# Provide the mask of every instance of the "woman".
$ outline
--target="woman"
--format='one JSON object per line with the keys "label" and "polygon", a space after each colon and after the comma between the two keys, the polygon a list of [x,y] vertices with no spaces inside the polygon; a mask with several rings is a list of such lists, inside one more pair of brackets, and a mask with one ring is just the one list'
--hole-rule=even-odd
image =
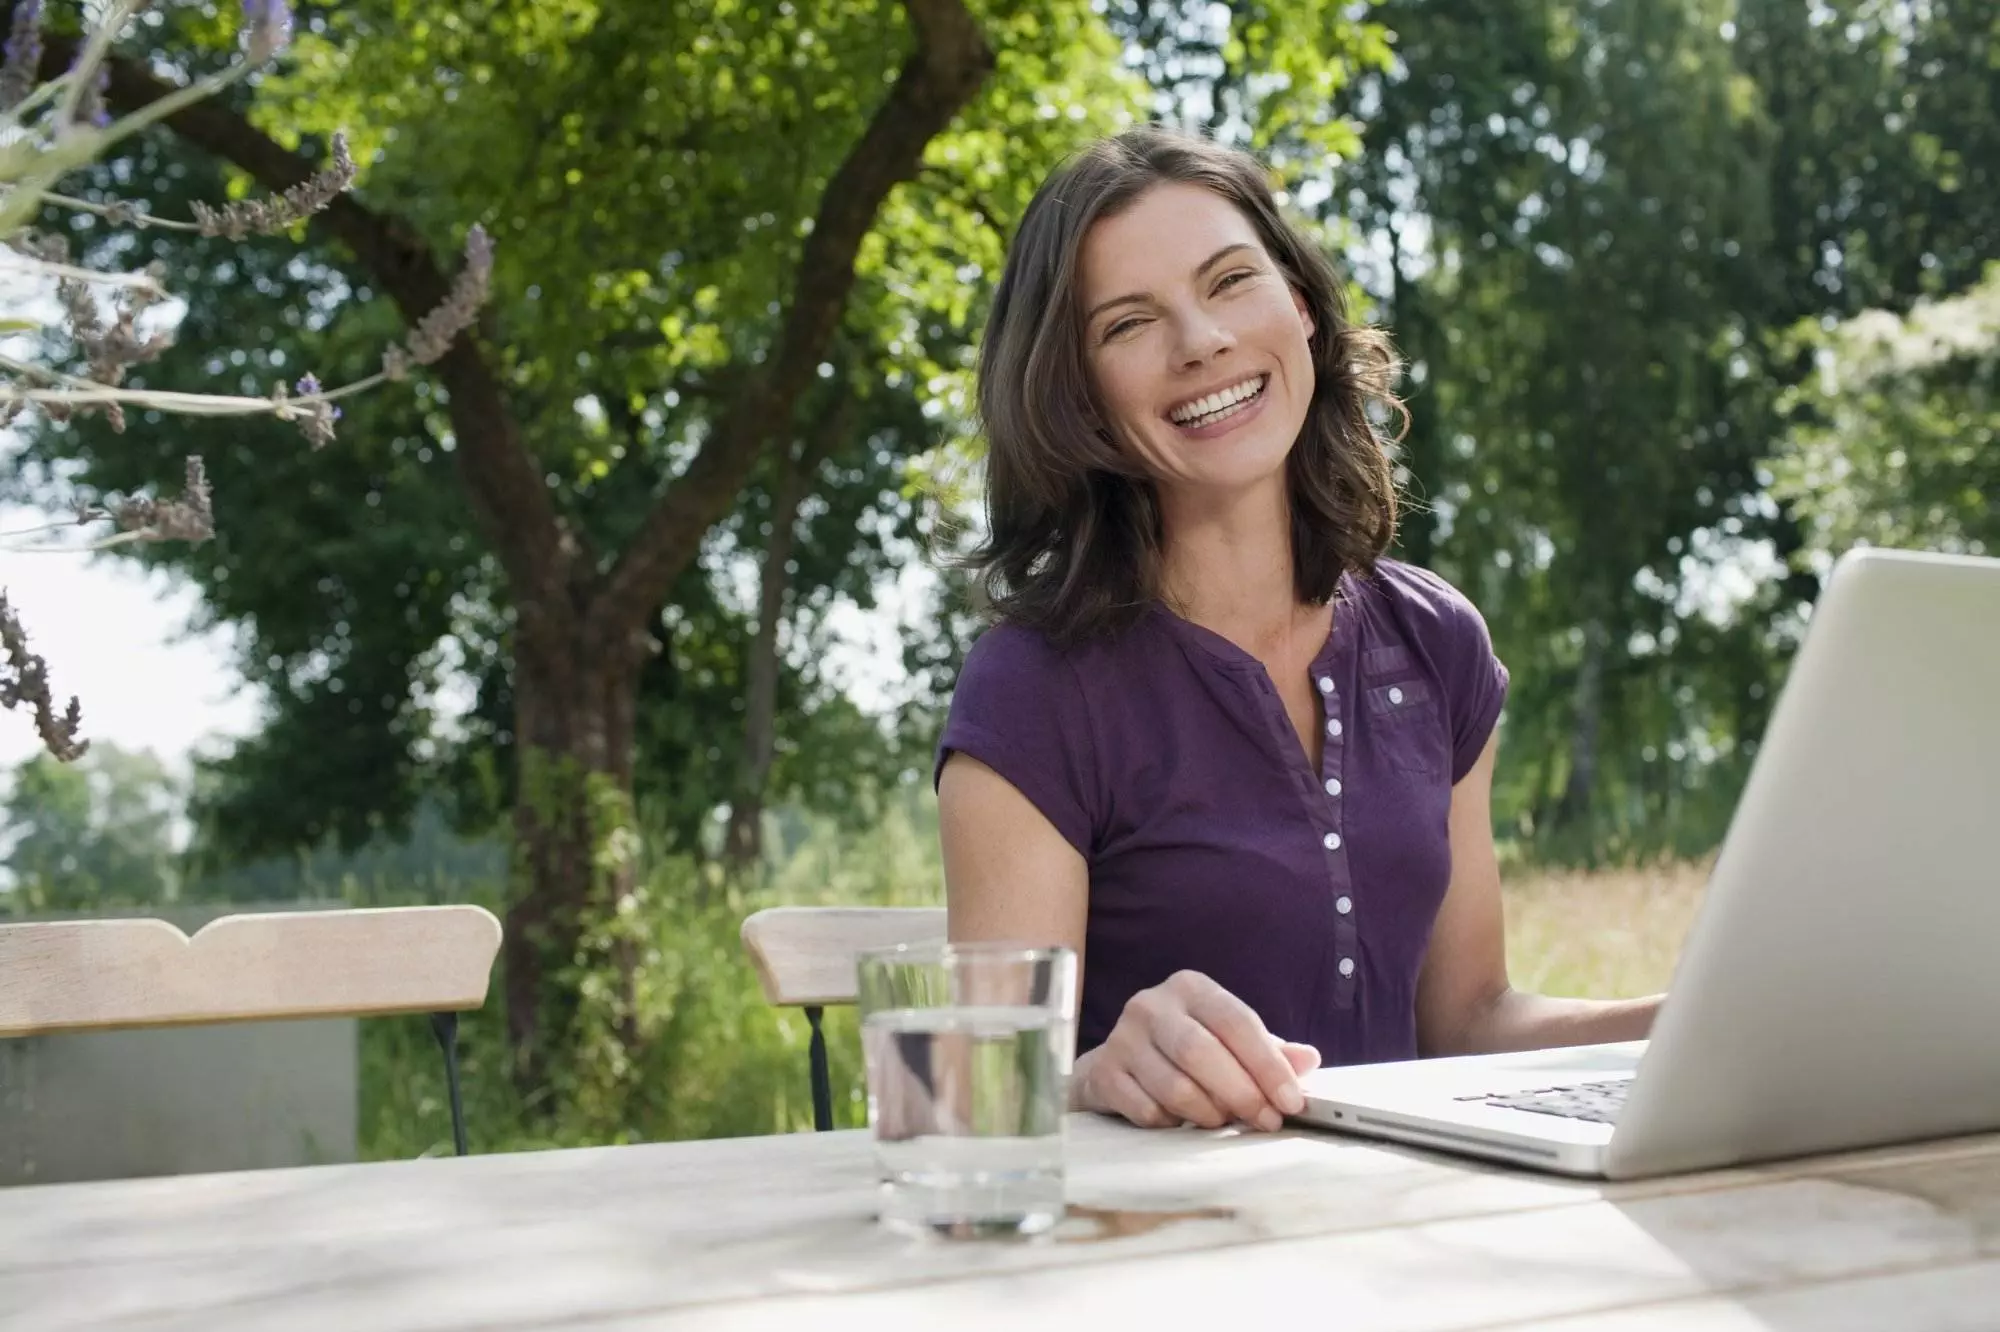
{"label": "woman", "polygon": [[1145,1125],[1277,1125],[1302,1107],[1298,1076],[1317,1065],[1641,1038],[1658,1002],[1555,999],[1510,989],[1489,810],[1495,726],[1508,682],[1478,611],[1436,575],[1384,558],[1396,524],[1392,475],[1370,409],[1392,409],[1393,354],[1379,332],[1350,326],[1332,267],[1279,213],[1256,161],[1206,141],[1150,127],[1100,143],[1046,181],[1025,216],[997,290],[979,369],[979,402],[989,444],[989,539],[975,555],[1000,617],[968,654],[941,742],[937,777],[951,937],[1067,944],[1085,965],[1072,1103]]}

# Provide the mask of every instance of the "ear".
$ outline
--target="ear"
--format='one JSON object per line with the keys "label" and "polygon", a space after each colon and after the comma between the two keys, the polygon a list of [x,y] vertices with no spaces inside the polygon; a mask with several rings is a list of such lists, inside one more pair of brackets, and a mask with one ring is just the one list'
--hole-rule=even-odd
{"label": "ear", "polygon": [[1302,323],[1308,340],[1314,337],[1317,331],[1315,322],[1303,294],[1294,286],[1292,293],[1295,307]]}

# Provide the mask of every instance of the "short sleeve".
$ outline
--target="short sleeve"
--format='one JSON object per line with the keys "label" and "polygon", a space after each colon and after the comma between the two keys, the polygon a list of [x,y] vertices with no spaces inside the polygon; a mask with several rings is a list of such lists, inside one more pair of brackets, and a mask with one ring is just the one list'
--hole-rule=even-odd
{"label": "short sleeve", "polygon": [[1475,766],[1496,726],[1509,690],[1509,672],[1496,654],[1487,621],[1468,597],[1436,574],[1415,566],[1385,560],[1381,567],[1405,625],[1415,635],[1437,675],[1445,701],[1451,748],[1451,781],[1454,786]]}
{"label": "short sleeve", "polygon": [[1035,806],[1070,844],[1087,857],[1091,854],[1098,809],[1093,731],[1084,694],[1074,666],[1038,633],[1005,624],[987,630],[971,647],[957,681],[936,756],[933,778],[935,786],[951,753],[961,752],[992,768]]}
{"label": "short sleeve", "polygon": [[1452,783],[1460,781],[1476,764],[1495,728],[1506,699],[1510,681],[1509,671],[1494,650],[1489,627],[1481,613],[1464,595],[1450,588],[1445,617],[1449,635],[1439,663],[1445,678],[1452,735]]}

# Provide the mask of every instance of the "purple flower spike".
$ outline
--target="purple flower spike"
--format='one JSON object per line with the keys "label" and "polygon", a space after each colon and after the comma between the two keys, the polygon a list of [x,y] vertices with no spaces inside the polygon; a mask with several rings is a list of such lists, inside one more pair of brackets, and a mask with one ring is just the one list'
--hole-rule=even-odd
{"label": "purple flower spike", "polygon": [[261,63],[290,43],[292,30],[292,15],[287,0],[242,0],[248,56],[254,62]]}
{"label": "purple flower spike", "polygon": [[26,0],[14,9],[12,24],[4,46],[4,63],[0,65],[0,109],[10,108],[27,98],[36,85],[38,67],[42,53],[40,0]]}
{"label": "purple flower spike", "polygon": [[317,394],[322,391],[320,383],[312,373],[308,373],[298,380],[295,387],[297,392],[302,396],[309,396]]}

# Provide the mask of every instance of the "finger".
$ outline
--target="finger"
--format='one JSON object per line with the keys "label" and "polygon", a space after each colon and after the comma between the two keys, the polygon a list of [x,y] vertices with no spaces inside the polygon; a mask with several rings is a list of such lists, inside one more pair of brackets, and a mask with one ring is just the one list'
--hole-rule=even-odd
{"label": "finger", "polygon": [[1108,1070],[1100,1085],[1100,1093],[1107,1107],[1137,1126],[1148,1128],[1172,1127],[1181,1122],[1155,1101],[1127,1070],[1120,1068]]}
{"label": "finger", "polygon": [[1304,1099],[1292,1064],[1280,1050],[1280,1043],[1270,1034],[1253,1010],[1237,997],[1212,982],[1195,993],[1188,1006],[1190,1015],[1226,1048],[1243,1073],[1253,1081],[1261,1098],[1284,1114],[1297,1114],[1304,1108]]}
{"label": "finger", "polygon": [[1190,1122],[1209,1129],[1222,1128],[1232,1121],[1232,1115],[1221,1108],[1193,1078],[1170,1061],[1155,1048],[1145,1047],[1133,1055],[1129,1067],[1130,1075],[1147,1095],[1164,1110],[1177,1117],[1179,1121]]}
{"label": "finger", "polygon": [[1312,1071],[1320,1066],[1321,1056],[1314,1046],[1287,1041],[1281,1043],[1280,1050],[1290,1063],[1296,1075],[1303,1075]]}
{"label": "finger", "polygon": [[[1160,1055],[1201,1088],[1211,1101],[1228,1112],[1230,1117],[1268,1130],[1279,1126],[1279,1114],[1258,1083],[1217,1035],[1185,1012],[1155,1028],[1154,1039]],[[1265,1051],[1269,1058],[1279,1058],[1273,1046]]]}

